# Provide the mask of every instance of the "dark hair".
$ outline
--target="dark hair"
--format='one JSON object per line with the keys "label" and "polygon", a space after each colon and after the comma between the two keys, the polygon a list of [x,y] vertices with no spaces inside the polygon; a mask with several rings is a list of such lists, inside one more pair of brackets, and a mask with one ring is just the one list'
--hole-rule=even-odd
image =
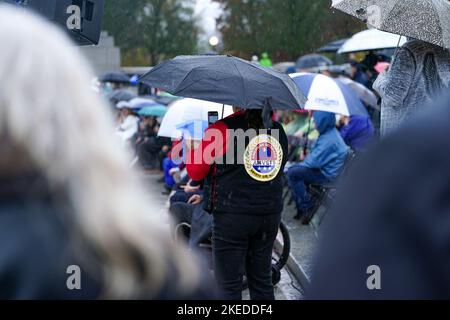
{"label": "dark hair", "polygon": [[245,113],[246,119],[248,123],[250,128],[257,129],[264,129],[264,124],[262,114],[262,109],[247,109]]}

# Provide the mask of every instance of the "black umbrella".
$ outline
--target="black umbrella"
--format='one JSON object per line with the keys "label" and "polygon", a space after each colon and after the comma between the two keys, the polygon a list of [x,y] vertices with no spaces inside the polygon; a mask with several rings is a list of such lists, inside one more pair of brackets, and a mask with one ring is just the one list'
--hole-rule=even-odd
{"label": "black umbrella", "polygon": [[318,53],[336,53],[344,44],[348,39],[341,39],[329,43],[322,47],[317,50]]}
{"label": "black umbrella", "polygon": [[162,104],[166,106],[168,106],[173,102],[180,99],[179,97],[161,96],[155,96],[151,98],[153,98],[155,102]]}
{"label": "black umbrella", "polygon": [[193,98],[250,109],[264,108],[267,112],[270,108],[277,109],[298,109],[304,106],[307,99],[289,76],[274,70],[260,66],[232,56],[220,56],[204,55],[202,56],[181,56],[169,61],[162,63],[143,76],[141,81],[151,86],[162,89],[176,96]]}
{"label": "black umbrella", "polygon": [[301,57],[297,60],[296,65],[296,69],[308,70],[316,68],[320,68],[330,66],[334,63],[329,59],[322,55],[316,54],[310,54]]}
{"label": "black umbrella", "polygon": [[105,74],[99,79],[101,82],[120,83],[130,83],[130,79],[126,74],[119,72],[112,72],[110,73]]}
{"label": "black umbrella", "polygon": [[127,102],[137,97],[137,95],[130,91],[128,90],[121,89],[113,91],[109,94],[108,95],[108,99],[112,101],[113,103],[117,103],[121,101],[127,101]]}

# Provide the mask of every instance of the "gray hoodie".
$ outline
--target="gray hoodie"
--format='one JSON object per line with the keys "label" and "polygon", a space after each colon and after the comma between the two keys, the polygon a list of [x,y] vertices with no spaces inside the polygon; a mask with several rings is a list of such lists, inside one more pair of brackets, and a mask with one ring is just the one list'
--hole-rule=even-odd
{"label": "gray hoodie", "polygon": [[450,86],[450,51],[444,49],[418,40],[413,40],[408,42],[399,49],[388,72],[382,73],[375,82],[373,88],[378,92],[382,99],[381,124],[381,133],[383,137],[399,127],[421,108],[436,99],[444,90],[447,91]]}

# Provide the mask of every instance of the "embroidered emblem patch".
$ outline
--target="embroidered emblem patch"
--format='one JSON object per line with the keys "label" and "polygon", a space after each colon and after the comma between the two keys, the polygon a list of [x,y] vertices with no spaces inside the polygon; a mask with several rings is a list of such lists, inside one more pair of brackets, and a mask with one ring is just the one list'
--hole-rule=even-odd
{"label": "embroidered emblem patch", "polygon": [[251,140],[244,154],[244,163],[247,173],[255,180],[263,182],[267,182],[275,179],[281,168],[283,159],[283,151],[281,145],[276,139],[269,135],[259,135]]}

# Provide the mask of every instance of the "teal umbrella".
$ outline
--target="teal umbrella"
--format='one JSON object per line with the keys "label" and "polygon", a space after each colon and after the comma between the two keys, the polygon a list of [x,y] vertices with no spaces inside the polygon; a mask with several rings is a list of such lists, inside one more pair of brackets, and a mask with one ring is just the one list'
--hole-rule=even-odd
{"label": "teal umbrella", "polygon": [[141,109],[138,113],[138,115],[143,116],[150,117],[148,116],[160,117],[164,116],[166,114],[167,110],[166,106],[156,105],[155,106],[145,107]]}

